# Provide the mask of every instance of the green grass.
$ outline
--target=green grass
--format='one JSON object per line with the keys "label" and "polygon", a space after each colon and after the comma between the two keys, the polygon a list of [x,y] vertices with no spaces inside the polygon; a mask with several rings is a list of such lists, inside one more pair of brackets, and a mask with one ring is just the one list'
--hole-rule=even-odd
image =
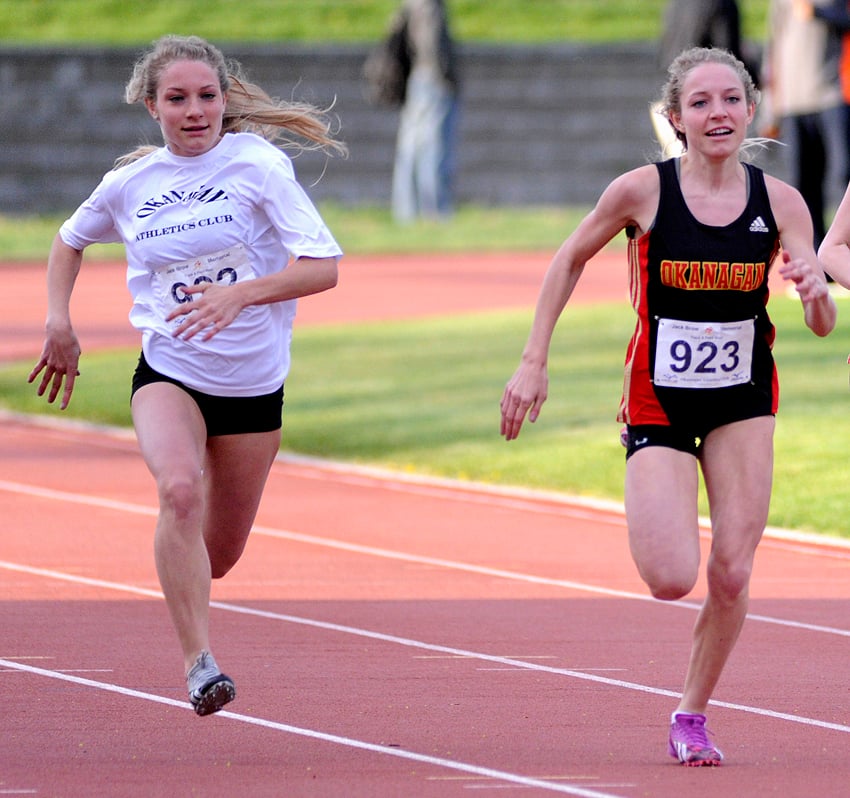
{"label": "green grass", "polygon": [[[376,40],[382,33],[399,0],[205,0],[202,4],[188,0],[0,0],[0,42],[12,44],[129,45],[145,44],[164,33],[194,33],[218,42],[272,42],[289,41],[350,43]],[[648,41],[659,37],[665,0],[447,0],[455,34],[462,41],[511,43]],[[763,38],[768,0],[750,0],[741,4],[744,35],[759,42]]]}
{"label": "green grass", "polygon": [[[505,383],[516,366],[532,312],[486,313],[432,320],[301,328],[296,331],[284,419],[284,449],[296,453],[448,477],[622,500],[623,460],[615,417],[621,389],[624,346],[633,325],[631,309],[623,305],[569,308],[558,327],[552,349],[550,397],[537,424],[527,426],[518,440],[507,444],[499,436],[499,401]],[[818,340],[803,326],[799,303],[779,295],[771,304],[779,332],[776,351],[782,385],[782,403],[777,427],[775,491],[770,518],[771,525],[850,537],[850,521],[845,514],[850,427],[846,422],[847,393],[846,340],[840,333]],[[86,354],[71,407],[61,416],[123,426],[130,425],[127,392],[136,350]],[[0,368],[1,404],[20,412],[60,413],[37,398],[25,379],[31,363]]]}

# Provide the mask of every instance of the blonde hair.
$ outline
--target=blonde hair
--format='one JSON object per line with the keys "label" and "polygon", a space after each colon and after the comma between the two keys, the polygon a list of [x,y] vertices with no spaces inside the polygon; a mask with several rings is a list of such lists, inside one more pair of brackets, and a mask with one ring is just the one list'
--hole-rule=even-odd
{"label": "blonde hair", "polygon": [[[684,149],[687,149],[687,141],[684,133],[673,126],[671,115],[681,115],[682,90],[685,80],[692,70],[704,64],[719,64],[727,66],[734,71],[741,82],[744,90],[745,100],[748,105],[757,105],[761,96],[750,73],[742,61],[725,49],[715,48],[693,47],[682,52],[672,61],[667,70],[667,80],[662,89],[662,94],[657,111],[668,120],[673,128],[675,136],[681,143]],[[750,138],[746,143],[751,146],[761,144],[763,140]]]}
{"label": "blonde hair", "polygon": [[[149,51],[139,58],[134,66],[133,73],[125,88],[125,99],[128,104],[155,100],[162,73],[175,61],[187,60],[204,62],[216,73],[222,93],[227,95],[221,133],[254,132],[269,141],[303,150],[322,150],[328,153],[348,154],[344,143],[334,138],[333,126],[328,114],[331,108],[321,109],[307,103],[287,102],[270,97],[263,89],[247,80],[239,63],[235,61],[228,62],[220,50],[200,37],[167,35],[157,40]],[[127,165],[157,148],[152,146],[142,146],[116,159],[115,168]]]}

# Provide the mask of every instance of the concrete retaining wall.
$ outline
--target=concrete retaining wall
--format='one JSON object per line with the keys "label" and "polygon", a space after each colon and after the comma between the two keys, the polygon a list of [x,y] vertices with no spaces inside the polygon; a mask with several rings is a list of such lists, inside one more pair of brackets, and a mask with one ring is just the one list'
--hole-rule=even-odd
{"label": "concrete retaining wall", "polygon": [[[457,190],[459,201],[496,205],[529,204],[591,204],[613,175],[644,162],[657,152],[647,108],[661,84],[652,44],[641,45],[513,47],[466,45],[461,48],[463,85]],[[123,104],[123,88],[137,53],[128,49],[0,48],[0,213],[64,212],[72,209],[88,194],[116,157],[142,142],[161,144],[159,131],[143,107]],[[362,97],[359,73],[366,47],[312,47],[282,44],[276,46],[226,47],[226,54],[241,61],[252,78],[273,94],[324,105],[334,103],[351,156],[345,161],[310,153],[300,156],[295,167],[315,200],[334,200],[348,204],[388,204],[397,113],[368,106]]]}

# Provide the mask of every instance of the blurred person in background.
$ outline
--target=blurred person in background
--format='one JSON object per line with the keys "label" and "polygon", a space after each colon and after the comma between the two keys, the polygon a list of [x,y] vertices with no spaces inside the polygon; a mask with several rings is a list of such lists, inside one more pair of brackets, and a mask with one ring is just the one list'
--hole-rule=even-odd
{"label": "blurred person in background", "polygon": [[[837,130],[842,102],[838,73],[839,38],[824,21],[813,14],[802,13],[802,6],[795,0],[771,0],[768,12],[768,27],[761,70],[764,99],[760,128],[762,135],[783,140],[788,144],[792,182],[800,190],[813,219],[815,248],[819,247],[825,235],[827,198],[831,142],[830,128]],[[819,7],[830,5],[833,0],[813,0],[812,5]]]}
{"label": "blurred person in background", "polygon": [[405,96],[400,115],[392,180],[392,212],[396,221],[406,223],[418,218],[437,220],[449,218],[454,210],[454,186],[459,94],[458,61],[455,47],[450,31],[446,6],[443,0],[404,0],[400,13],[403,21],[410,63]]}
{"label": "blurred person in background", "polygon": [[842,111],[842,126],[845,163],[844,180],[850,185],[850,3],[845,0],[835,0],[829,5],[816,5],[810,0],[795,0],[795,10],[805,19],[814,17],[826,23],[840,36],[839,77],[843,104]]}
{"label": "blurred person in background", "polygon": [[659,52],[659,63],[664,70],[680,52],[690,47],[716,47],[728,50],[742,62],[747,63],[742,50],[740,27],[740,13],[737,0],[670,0],[665,9],[662,35]]}

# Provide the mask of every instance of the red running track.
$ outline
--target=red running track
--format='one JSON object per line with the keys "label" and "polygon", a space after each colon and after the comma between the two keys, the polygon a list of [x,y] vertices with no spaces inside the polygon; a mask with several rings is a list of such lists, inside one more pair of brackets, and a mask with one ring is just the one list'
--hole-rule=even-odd
{"label": "red running track", "polygon": [[[703,584],[688,601],[666,604],[649,600],[633,569],[620,508],[519,491],[506,491],[286,458],[275,464],[246,555],[230,575],[214,585],[213,637],[217,658],[237,682],[239,696],[229,712],[198,719],[185,701],[180,656],[159,592],[151,552],[156,496],[131,434],[7,416],[0,419],[0,603],[3,624],[0,677],[5,716],[0,741],[0,795],[77,796],[449,796],[556,793],[599,798],[650,796],[844,796],[849,782],[846,669],[850,551],[790,537],[765,539],[757,559],[750,618],[711,708],[710,723],[728,759],[721,769],[681,769],[665,753],[667,716],[676,703]],[[460,295],[459,285],[481,287],[493,273],[459,261],[450,268],[431,263],[434,297]],[[545,261],[531,278],[504,270],[496,282],[511,284],[501,308],[532,301]],[[404,292],[385,275],[377,280],[400,313]],[[101,319],[116,311],[121,299],[104,293],[98,303]],[[437,276],[449,274],[456,289],[436,287]],[[452,312],[481,309],[453,298]]]}
{"label": "red running track", "polygon": [[[300,301],[297,325],[402,319],[432,315],[532,307],[550,256],[545,253],[489,253],[481,255],[399,256],[345,256],[341,263],[339,284],[335,289]],[[136,346],[140,338],[126,320],[131,305],[125,285],[125,266],[119,263],[87,261],[80,272],[72,302],[72,313],[83,350],[116,346]],[[43,339],[45,307],[45,272],[42,264],[0,264],[5,285],[15,288],[0,295],[0,362],[39,356]],[[624,256],[619,252],[601,256],[586,272],[576,293],[575,301],[628,301]]]}

